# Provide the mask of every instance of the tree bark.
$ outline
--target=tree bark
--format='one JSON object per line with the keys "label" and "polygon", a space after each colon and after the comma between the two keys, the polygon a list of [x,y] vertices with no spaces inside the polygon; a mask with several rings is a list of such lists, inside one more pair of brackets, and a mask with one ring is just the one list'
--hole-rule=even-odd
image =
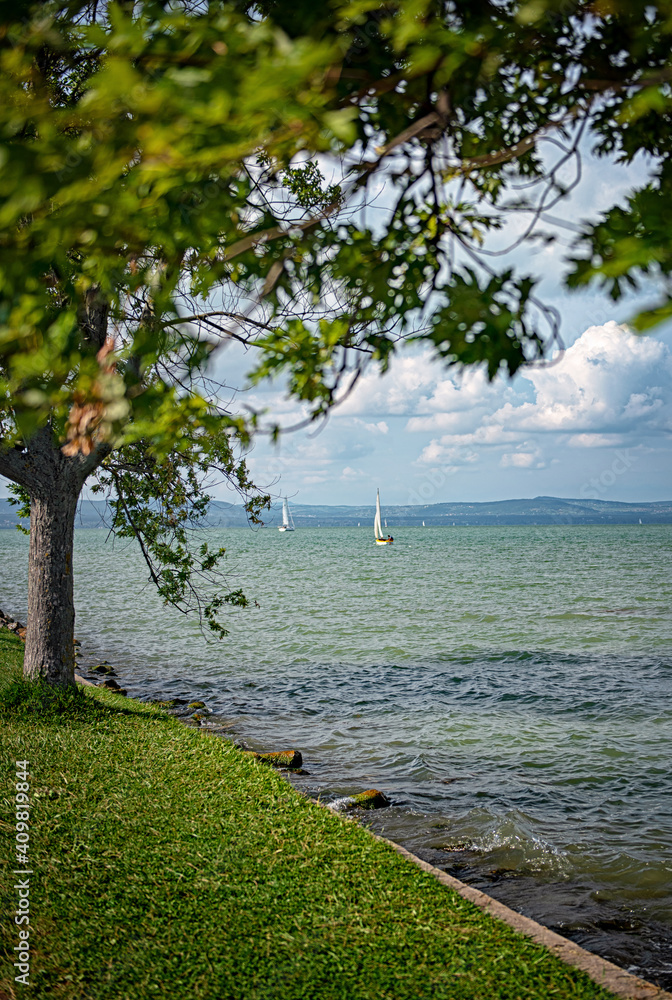
{"label": "tree bark", "polygon": [[74,522],[79,491],[60,483],[60,489],[57,485],[49,496],[32,496],[31,501],[31,517],[28,584],[28,612],[24,669],[24,676],[31,680],[43,679],[51,685],[64,687],[74,684],[74,635],[73,560]]}
{"label": "tree bark", "polygon": [[0,450],[0,473],[23,486],[31,495],[31,528],[30,532],[27,629],[24,662],[24,676],[31,680],[43,679],[52,686],[74,685],[74,640],[73,559],[74,523],[78,499],[86,479],[110,450],[103,444],[88,455],[65,456],[50,427],[44,427],[35,434],[25,446]]}
{"label": "tree bark", "polygon": [[[4,443],[0,432],[0,473],[26,489],[31,499],[31,517],[28,584],[28,613],[23,675],[30,680],[42,679],[54,686],[74,686],[74,627],[73,560],[74,524],[78,499],[86,479],[111,450],[103,441],[87,453],[64,453],[52,427],[49,423],[36,432],[29,440],[9,446]],[[98,285],[91,285],[79,305],[79,325],[82,342],[99,350],[105,344],[108,330],[109,304]]]}

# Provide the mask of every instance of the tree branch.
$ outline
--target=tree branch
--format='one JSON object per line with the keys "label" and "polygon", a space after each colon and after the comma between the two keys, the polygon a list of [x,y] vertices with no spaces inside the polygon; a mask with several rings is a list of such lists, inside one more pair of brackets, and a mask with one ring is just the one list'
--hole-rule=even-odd
{"label": "tree branch", "polygon": [[23,486],[28,486],[28,468],[27,453],[18,446],[8,448],[0,448],[0,474],[10,480]]}

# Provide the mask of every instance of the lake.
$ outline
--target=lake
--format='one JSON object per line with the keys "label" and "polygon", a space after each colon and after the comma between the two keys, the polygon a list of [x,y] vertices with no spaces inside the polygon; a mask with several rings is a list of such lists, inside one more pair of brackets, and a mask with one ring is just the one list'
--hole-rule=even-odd
{"label": "lake", "polygon": [[[303,791],[327,800],[375,786],[386,792],[393,805],[364,818],[370,826],[429,861],[645,978],[672,987],[672,594],[670,525],[558,526],[394,528],[394,546],[375,547],[370,528],[308,529],[283,534],[274,529],[208,529],[208,541],[227,546],[226,571],[230,586],[241,586],[260,606],[229,614],[229,638],[208,644],[190,619],[160,605],[135,547],[108,542],[104,530],[76,531],[77,636],[83,641],[83,663],[110,660],[131,696],[204,700],[215,717],[252,748],[300,748],[308,775],[291,779]],[[0,608],[25,616],[27,539],[10,530],[0,531]]]}

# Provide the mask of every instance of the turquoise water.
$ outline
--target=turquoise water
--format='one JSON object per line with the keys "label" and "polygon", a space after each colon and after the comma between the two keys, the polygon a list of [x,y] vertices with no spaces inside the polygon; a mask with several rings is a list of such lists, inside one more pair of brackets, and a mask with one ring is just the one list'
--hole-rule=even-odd
{"label": "turquoise water", "polygon": [[[374,829],[590,948],[668,987],[672,984],[672,627],[671,526],[564,526],[397,528],[393,547],[375,547],[369,529],[256,530],[209,530],[213,542],[226,545],[229,584],[242,587],[260,606],[230,614],[231,635],[222,643],[208,645],[190,620],[159,605],[135,548],[107,543],[105,531],[76,532],[78,630],[86,658],[113,662],[129,695],[202,699],[237,738],[256,748],[297,747],[309,774],[292,780],[307,793],[328,799],[369,787],[382,788],[394,804],[369,819]],[[25,608],[26,540],[13,531],[0,531],[0,607],[21,616]]]}

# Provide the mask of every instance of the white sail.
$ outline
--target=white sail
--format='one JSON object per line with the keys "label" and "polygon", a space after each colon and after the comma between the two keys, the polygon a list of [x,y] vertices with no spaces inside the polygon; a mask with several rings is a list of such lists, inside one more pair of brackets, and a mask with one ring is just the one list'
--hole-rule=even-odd
{"label": "white sail", "polygon": [[293,519],[289,507],[287,498],[283,498],[283,502],[282,519],[283,523],[278,530],[282,532],[291,531],[295,530]]}
{"label": "white sail", "polygon": [[376,512],[374,522],[374,531],[375,539],[379,540],[383,538],[381,519],[381,512],[379,491],[377,489]]}

